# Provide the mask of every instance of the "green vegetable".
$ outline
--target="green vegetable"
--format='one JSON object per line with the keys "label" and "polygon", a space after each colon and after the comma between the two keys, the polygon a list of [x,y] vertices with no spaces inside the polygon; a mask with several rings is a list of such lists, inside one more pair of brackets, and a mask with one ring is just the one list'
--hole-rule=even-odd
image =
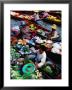
{"label": "green vegetable", "polygon": [[20,54],[16,52],[16,50],[11,47],[10,51],[11,59],[18,59],[20,56]]}
{"label": "green vegetable", "polygon": [[44,71],[48,72],[49,73],[53,73],[53,72],[50,66],[46,66],[44,69]]}

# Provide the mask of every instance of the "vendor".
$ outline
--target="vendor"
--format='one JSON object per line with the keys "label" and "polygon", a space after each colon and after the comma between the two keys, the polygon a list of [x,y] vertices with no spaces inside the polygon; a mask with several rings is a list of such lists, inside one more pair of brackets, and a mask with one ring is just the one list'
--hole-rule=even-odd
{"label": "vendor", "polygon": [[40,68],[45,64],[46,60],[46,52],[45,51],[46,49],[44,45],[37,45],[35,46],[36,48],[31,47],[33,48],[29,48],[31,49],[33,53],[30,55],[28,55],[28,59],[30,59],[35,63],[37,68]]}
{"label": "vendor", "polygon": [[43,12],[43,18],[47,18],[49,15],[47,11]]}
{"label": "vendor", "polygon": [[39,15],[38,11],[35,11],[34,16],[35,21],[39,20],[40,18],[39,19]]}
{"label": "vendor", "polygon": [[39,51],[37,51],[37,57],[35,58],[36,62],[35,63],[37,68],[40,68],[45,64],[46,60],[46,54],[44,45],[41,45],[39,49]]}
{"label": "vendor", "polygon": [[56,31],[57,28],[56,24],[54,24],[51,26],[52,30],[49,35],[49,39],[53,39],[51,40],[58,38],[59,36],[57,30]]}

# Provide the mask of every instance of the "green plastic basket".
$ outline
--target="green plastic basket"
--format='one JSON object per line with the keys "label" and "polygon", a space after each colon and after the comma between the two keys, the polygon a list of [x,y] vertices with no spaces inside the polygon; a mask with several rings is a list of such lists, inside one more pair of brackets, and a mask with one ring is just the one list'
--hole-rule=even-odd
{"label": "green plastic basket", "polygon": [[29,64],[24,65],[22,69],[23,73],[27,75],[28,75],[32,74],[35,70],[35,65],[31,63],[27,63]]}

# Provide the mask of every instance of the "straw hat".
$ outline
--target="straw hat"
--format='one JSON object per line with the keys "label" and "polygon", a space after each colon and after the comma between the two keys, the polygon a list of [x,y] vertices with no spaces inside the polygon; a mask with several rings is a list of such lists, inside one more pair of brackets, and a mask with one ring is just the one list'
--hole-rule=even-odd
{"label": "straw hat", "polygon": [[55,30],[57,29],[57,28],[56,24],[54,24],[50,27]]}

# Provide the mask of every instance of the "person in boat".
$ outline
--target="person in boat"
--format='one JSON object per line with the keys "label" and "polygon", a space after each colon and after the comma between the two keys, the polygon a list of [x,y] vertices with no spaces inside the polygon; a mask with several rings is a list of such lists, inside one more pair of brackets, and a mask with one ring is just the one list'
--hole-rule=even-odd
{"label": "person in boat", "polygon": [[40,20],[40,19],[38,11],[35,11],[34,16],[33,14],[34,18],[35,21]]}
{"label": "person in boat", "polygon": [[45,52],[46,49],[44,45],[36,45],[35,47],[37,48],[29,48],[34,52],[32,54],[28,56],[28,59],[31,59],[35,64],[37,68],[40,68],[45,64],[46,60],[46,50]]}
{"label": "person in boat", "polygon": [[46,49],[44,45],[40,45],[40,47],[38,51],[37,50],[37,54],[35,60],[35,64],[37,68],[41,68],[44,64],[45,66],[46,60],[46,56],[47,58],[46,53],[45,49],[46,51]]}
{"label": "person in boat", "polygon": [[53,40],[58,38],[59,36],[57,31],[57,27],[56,24],[53,24],[51,27],[52,30],[49,34],[49,39]]}

